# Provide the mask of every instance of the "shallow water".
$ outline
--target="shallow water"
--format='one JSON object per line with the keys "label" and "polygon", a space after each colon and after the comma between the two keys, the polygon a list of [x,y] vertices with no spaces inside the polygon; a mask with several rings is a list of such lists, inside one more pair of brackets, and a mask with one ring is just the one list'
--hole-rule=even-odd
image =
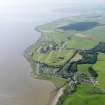
{"label": "shallow water", "polygon": [[[34,30],[37,25],[43,24],[62,17],[62,14],[58,14],[48,13],[42,9],[42,11],[37,11],[35,6],[33,9],[34,4],[32,4],[32,6],[27,7],[27,5],[19,5],[16,7],[14,6],[13,5],[13,9],[5,7],[3,12],[3,9],[2,8],[2,13],[0,8],[0,17],[1,15],[0,24],[0,55],[1,53],[0,60],[0,105],[47,105],[49,97],[49,93],[55,88],[53,84],[49,82],[38,80],[33,79],[31,75],[31,72],[32,70],[29,63],[28,62],[24,57],[24,50],[28,47],[33,43],[35,43],[38,38],[40,37],[40,33],[39,33]],[[17,11],[17,8],[18,6],[21,11]]]}
{"label": "shallow water", "polygon": [[[4,22],[0,27],[0,54],[1,52],[0,61],[0,104],[3,105],[43,105],[44,102],[46,104],[48,100],[49,94],[49,93],[54,87],[51,83],[44,81],[36,80],[31,77],[31,68],[29,64],[23,55],[24,55],[24,49],[28,46],[33,42],[37,40],[40,35],[33,30],[34,26],[34,23],[22,22]],[[41,98],[41,102],[40,100]]]}
{"label": "shallow water", "polygon": [[94,28],[99,25],[97,22],[77,22],[79,23],[75,23],[71,24],[61,27],[61,29],[66,30],[64,31],[70,30],[83,31],[84,31]]}

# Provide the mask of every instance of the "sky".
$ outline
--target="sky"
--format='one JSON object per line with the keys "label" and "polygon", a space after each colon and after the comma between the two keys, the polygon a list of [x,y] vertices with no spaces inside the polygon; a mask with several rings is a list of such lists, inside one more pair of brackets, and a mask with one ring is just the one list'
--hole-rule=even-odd
{"label": "sky", "polygon": [[105,3],[105,0],[0,0],[0,12],[2,8],[3,9],[10,9],[8,10],[15,8],[16,9],[18,7],[22,8],[20,7],[25,6],[35,6],[37,8],[38,7],[39,9],[39,6],[41,10],[41,7],[53,7],[55,5],[61,6],[67,4],[68,5],[72,4],[73,5],[79,5],[83,4],[86,5],[90,4],[93,5],[98,4]]}
{"label": "sky", "polygon": [[75,8],[79,6],[80,8],[82,7],[86,7],[91,8],[92,6],[92,8],[97,6],[101,7],[101,5],[105,4],[105,0],[0,0],[0,17],[1,19],[9,17],[17,17],[19,15],[31,15],[35,14],[38,15],[42,13],[43,14],[44,12],[44,14],[49,12],[55,8],[55,9],[58,8],[56,9],[64,8],[68,8],[66,9],[73,7]]}
{"label": "sky", "polygon": [[46,8],[50,7],[51,8],[54,6],[61,6],[65,5],[65,4],[70,6],[71,5],[75,5],[73,6],[78,5],[82,5],[80,4],[87,5],[94,5],[101,4],[105,3],[105,0],[0,0],[0,13],[2,10],[3,9],[7,10],[8,8],[8,10],[15,9],[20,7],[21,9],[24,5],[24,7],[32,7],[30,6],[34,7],[33,6],[37,9],[37,8],[42,9],[43,7]]}

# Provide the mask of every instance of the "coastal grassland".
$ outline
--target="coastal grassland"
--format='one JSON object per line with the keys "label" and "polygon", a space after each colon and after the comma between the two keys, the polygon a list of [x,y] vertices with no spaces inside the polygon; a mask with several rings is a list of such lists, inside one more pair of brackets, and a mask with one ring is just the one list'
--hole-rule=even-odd
{"label": "coastal grassland", "polygon": [[29,62],[31,63],[32,71],[32,77],[36,79],[49,81],[53,83],[55,85],[56,89],[58,89],[65,85],[67,81],[66,79],[58,77],[53,75],[51,76],[48,74],[41,74],[39,75],[35,72],[37,71],[37,67],[33,62]]}
{"label": "coastal grassland", "polygon": [[[55,70],[49,67],[52,66],[56,68],[56,67],[60,67],[64,65],[73,55],[77,49],[89,49],[95,47],[99,42],[100,41],[105,41],[105,17],[104,15],[103,19],[98,18],[94,18],[82,17],[81,19],[81,16],[76,18],[75,17],[71,18],[58,20],[54,22],[43,25],[40,26],[35,29],[41,33],[41,38],[33,45],[31,47],[29,51],[30,61],[32,60],[31,65],[33,69],[32,73],[34,78],[36,79],[47,80],[53,82],[58,89],[62,86],[67,83],[67,80],[59,77],[58,78],[56,74],[54,75],[48,72],[51,71]],[[94,92],[98,89],[96,88],[103,89],[105,88],[105,55],[101,53],[102,54],[98,54],[98,58],[96,64],[92,65],[86,64],[77,64],[78,72],[86,74],[88,74],[88,69],[91,65],[98,74],[98,76],[97,80],[99,81],[99,85],[97,87],[93,87],[93,85],[89,83],[82,83],[79,85],[78,86],[76,91],[72,94],[67,94],[67,91],[64,92],[62,104],[60,99],[58,102],[59,104],[57,105],[101,105],[99,104],[105,105],[105,100],[104,102],[105,96],[105,94],[99,94],[96,92]],[[71,30],[72,29],[64,30],[60,29],[60,27],[64,27],[68,25],[78,24],[80,25],[81,22],[87,23],[96,22],[100,24],[90,28],[92,29],[88,28],[88,25],[84,25],[87,27],[87,30],[83,31],[85,30],[78,31],[77,29]],[[42,67],[43,71],[38,74],[36,73],[37,67],[37,63],[48,65],[44,68]],[[52,48],[49,46],[53,46],[54,50],[49,49]],[[84,26],[79,26],[77,25],[78,27],[82,27]],[[55,46],[56,44],[56,48]]]}
{"label": "coastal grassland", "polygon": [[[37,69],[37,65],[33,63],[33,61],[29,59],[28,59],[30,63],[32,68],[32,72],[30,73],[32,73],[32,77],[36,79],[45,80],[52,82],[55,86],[56,88],[57,89],[62,88],[60,87],[64,86],[65,83],[66,85],[67,80],[66,79],[55,76],[52,75],[51,77],[49,74],[41,74],[39,75],[36,73]],[[56,91],[57,91],[57,90],[56,90]]]}
{"label": "coastal grassland", "polygon": [[[89,18],[91,19],[84,18],[86,19],[83,18],[77,19],[80,21],[78,21],[74,19],[67,19],[61,20],[58,22],[50,23],[44,26],[44,25],[39,27],[39,29],[42,33],[42,36],[46,39],[44,40],[48,40],[58,42],[58,43],[63,41],[68,42],[67,44],[67,48],[91,48],[95,46],[99,41],[104,40],[105,40],[105,34],[104,36],[105,30],[104,32],[105,26],[103,25],[97,26],[94,28],[84,31],[80,30],[82,31],[70,30],[66,31],[59,29],[59,27],[69,25],[67,24],[72,24],[80,22],[86,22],[84,21],[91,22],[97,22],[97,20],[93,19]],[[67,40],[69,36],[70,40]],[[82,35],[77,35],[77,34],[81,34]],[[100,21],[99,22],[100,24]]]}
{"label": "coastal grassland", "polygon": [[98,74],[98,78],[97,78],[99,82],[99,87],[105,89],[105,54],[104,53],[100,53],[98,56],[98,58],[96,64],[93,65],[93,67],[96,71]]}
{"label": "coastal grassland", "polygon": [[[60,66],[64,64],[65,62],[66,64],[66,61],[70,59],[74,53],[74,50],[64,50],[60,51],[52,51],[48,53],[43,54],[35,53],[34,53],[33,57],[33,61],[38,61],[38,62],[46,64],[52,66]],[[61,57],[65,58],[61,60],[62,59],[58,59]]]}
{"label": "coastal grassland", "polygon": [[67,38],[72,36],[73,34],[74,36],[74,32],[69,32],[71,33],[65,32],[63,32],[57,31],[56,30],[51,32],[50,31],[42,32],[45,39],[46,40],[54,41],[60,43],[58,42],[66,41]]}
{"label": "coastal grassland", "polygon": [[[89,36],[95,37],[94,38],[95,40],[99,42],[100,41],[105,41],[105,25],[101,25],[103,26],[98,26],[93,29],[89,30],[88,30],[85,32],[83,33],[86,34]],[[103,24],[105,24],[104,22]]]}
{"label": "coastal grassland", "polygon": [[72,36],[70,41],[68,42],[67,47],[68,48],[73,48],[77,49],[81,48],[85,49],[84,48],[88,49],[89,48],[93,48],[97,43],[97,42],[92,40],[85,37],[77,36],[73,35],[75,36]]}
{"label": "coastal grassland", "polygon": [[70,95],[67,96],[62,105],[101,105],[99,104],[105,105],[105,100],[104,102],[105,96],[105,94],[100,95],[102,94],[98,94],[94,92],[93,92],[95,88],[91,85],[89,84],[81,84],[78,88],[76,92],[74,94]]}

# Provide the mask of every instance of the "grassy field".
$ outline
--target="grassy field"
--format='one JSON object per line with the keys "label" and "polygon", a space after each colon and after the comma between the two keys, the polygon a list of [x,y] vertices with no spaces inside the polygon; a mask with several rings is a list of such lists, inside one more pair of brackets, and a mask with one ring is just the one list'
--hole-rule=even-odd
{"label": "grassy field", "polygon": [[92,86],[89,84],[83,84],[79,86],[77,90],[77,92],[76,92],[72,95],[68,96],[64,102],[63,105],[101,105],[99,104],[104,105],[105,105],[105,100],[104,102],[105,96],[105,94],[102,95],[100,94],[93,93],[94,89],[93,86]]}
{"label": "grassy field", "polygon": [[[103,25],[104,26],[99,26],[91,30],[89,30],[85,32],[84,33],[84,34],[88,34],[88,35],[93,37],[97,40],[95,41],[105,41],[105,26]],[[104,23],[103,22],[103,24],[104,24]]]}
{"label": "grassy field", "polygon": [[88,68],[92,65],[90,64],[79,64],[81,65],[77,65],[78,71],[81,73],[88,74]]}
{"label": "grassy field", "polygon": [[105,91],[105,55],[104,53],[100,53],[99,55],[98,53],[98,58],[96,63],[94,65],[86,64],[82,64],[77,66],[79,72],[81,73],[88,74],[88,69],[90,66],[94,66],[93,67],[96,71],[98,74],[98,78],[96,79],[100,82],[99,83],[96,87],[92,86],[92,84],[83,83],[80,85],[79,86],[76,92],[73,94],[69,96],[67,96],[67,97],[64,101],[63,105],[101,105],[99,104],[105,105],[105,100],[104,102],[105,96],[105,94],[100,94],[95,92],[97,91],[101,91],[101,90]]}
{"label": "grassy field", "polygon": [[102,53],[98,55],[98,59],[95,65],[93,65],[94,68],[98,74],[99,86],[100,87],[105,89],[105,54]]}
{"label": "grassy field", "polygon": [[90,39],[87,39],[89,38],[84,36],[83,38],[81,34],[81,36],[77,35],[79,36],[73,36],[69,42],[68,41],[67,48],[78,48],[76,49],[81,48],[93,48],[97,43],[98,42]]}
{"label": "grassy field", "polygon": [[[55,66],[59,65],[57,66],[62,65],[65,63],[66,63],[67,60],[71,58],[74,52],[73,50],[68,50],[70,51],[64,50],[62,51],[52,51],[46,54],[35,54],[34,52],[33,60],[38,61],[41,63],[43,63],[47,64],[51,66],[54,66],[57,65]],[[60,60],[62,59],[59,59],[59,57],[63,57],[65,59]]]}

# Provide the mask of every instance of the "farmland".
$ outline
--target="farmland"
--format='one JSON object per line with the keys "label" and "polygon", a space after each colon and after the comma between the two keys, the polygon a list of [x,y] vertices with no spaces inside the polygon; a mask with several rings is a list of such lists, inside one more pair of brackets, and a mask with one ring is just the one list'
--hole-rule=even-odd
{"label": "farmland", "polygon": [[61,84],[56,86],[59,87],[66,85],[65,87],[66,93],[64,91],[64,94],[60,99],[57,105],[98,105],[100,104],[105,105],[105,100],[104,102],[105,94],[105,42],[105,15],[96,16],[92,15],[93,16],[82,16],[70,18],[62,19],[43,25],[37,27],[36,30],[41,33],[41,36],[39,40],[29,48],[27,50],[27,55],[30,62],[33,68],[33,73],[35,76],[36,74],[38,79],[43,79],[53,81],[53,83],[57,81],[57,82]]}

